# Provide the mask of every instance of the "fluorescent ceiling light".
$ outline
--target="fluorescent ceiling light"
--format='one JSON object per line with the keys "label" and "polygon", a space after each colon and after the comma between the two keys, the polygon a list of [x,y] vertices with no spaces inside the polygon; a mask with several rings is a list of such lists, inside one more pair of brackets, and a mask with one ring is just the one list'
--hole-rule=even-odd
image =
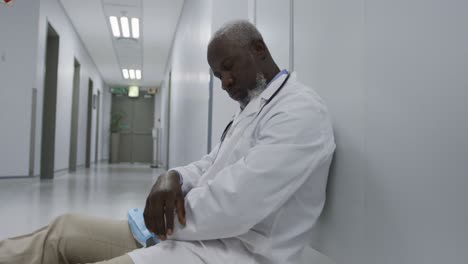
{"label": "fluorescent ceiling light", "polygon": [[120,26],[119,23],[119,19],[115,16],[110,16],[109,19],[111,25],[112,33],[114,37],[118,38],[122,36],[125,38],[130,38],[132,32],[132,38],[136,39],[140,38],[140,25],[139,18],[131,18],[131,33],[130,31],[130,27],[129,18],[124,16],[120,18]]}
{"label": "fluorescent ceiling light", "polygon": [[129,86],[128,92],[128,96],[131,97],[139,97],[139,87],[137,86]]}
{"label": "fluorescent ceiling light", "polygon": [[110,16],[109,18],[111,26],[113,36],[116,37],[120,37],[120,31],[117,17],[113,16]]}
{"label": "fluorescent ceiling light", "polygon": [[136,75],[136,79],[140,80],[142,76],[141,75],[141,70],[137,70],[135,71]]}
{"label": "fluorescent ceiling light", "polygon": [[120,20],[121,24],[122,32],[123,37],[128,38],[130,37],[130,33],[129,22],[127,17],[121,17]]}
{"label": "fluorescent ceiling light", "polygon": [[122,70],[123,76],[126,80],[127,79],[129,78],[129,73],[128,69],[124,69]]}
{"label": "fluorescent ceiling light", "polygon": [[129,71],[130,79],[133,79],[131,80],[135,79],[135,70],[134,69],[130,69]]}
{"label": "fluorescent ceiling light", "polygon": [[138,39],[140,36],[139,19],[137,18],[132,18],[131,20],[132,28],[132,32],[133,38]]}

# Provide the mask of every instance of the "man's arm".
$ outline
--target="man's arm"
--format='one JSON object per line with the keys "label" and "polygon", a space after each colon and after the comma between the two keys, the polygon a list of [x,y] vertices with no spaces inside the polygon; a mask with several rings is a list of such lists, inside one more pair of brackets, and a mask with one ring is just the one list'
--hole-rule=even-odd
{"label": "man's arm", "polygon": [[206,171],[213,163],[219,150],[220,144],[218,143],[212,150],[209,154],[205,155],[203,158],[188,165],[180,167],[170,169],[177,172],[181,178],[182,182],[182,190],[184,194],[187,194],[196,184],[198,180]]}
{"label": "man's arm", "polygon": [[192,163],[186,166],[175,168],[170,170],[166,173],[159,176],[156,182],[153,186],[147,198],[144,213],[145,224],[150,231],[154,233],[162,240],[166,239],[166,235],[172,235],[174,219],[174,210],[175,210],[180,224],[185,224],[184,194],[188,193],[193,187],[201,176],[213,163],[218,151],[220,144],[218,144],[209,154],[204,156],[201,160]]}
{"label": "man's arm", "polygon": [[186,227],[176,226],[174,234],[170,239],[181,240],[204,240],[234,237],[245,233],[263,219],[283,205],[315,171],[330,160],[335,147],[331,130],[328,125],[328,119],[321,113],[310,113],[310,108],[295,114],[281,113],[271,118],[261,131],[256,146],[249,150],[245,157],[220,171],[213,180],[202,186],[194,188],[185,196]]}

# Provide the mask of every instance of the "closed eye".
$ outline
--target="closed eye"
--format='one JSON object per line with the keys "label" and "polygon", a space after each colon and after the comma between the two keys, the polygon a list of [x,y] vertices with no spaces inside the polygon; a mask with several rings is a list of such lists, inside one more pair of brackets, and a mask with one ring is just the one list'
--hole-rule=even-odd
{"label": "closed eye", "polygon": [[228,60],[224,62],[223,65],[223,69],[226,70],[231,70],[233,66],[233,62],[230,60]]}

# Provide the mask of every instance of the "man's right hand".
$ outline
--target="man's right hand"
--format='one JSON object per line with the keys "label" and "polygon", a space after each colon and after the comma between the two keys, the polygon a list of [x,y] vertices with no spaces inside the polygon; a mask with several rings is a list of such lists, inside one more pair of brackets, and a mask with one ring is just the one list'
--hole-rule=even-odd
{"label": "man's right hand", "polygon": [[153,186],[147,198],[144,213],[144,218],[147,228],[161,240],[165,240],[167,236],[172,235],[174,230],[174,215],[176,210],[179,222],[184,226],[186,222],[185,215],[184,198],[181,187],[179,174],[175,171],[168,171],[167,173],[160,175],[156,182]]}

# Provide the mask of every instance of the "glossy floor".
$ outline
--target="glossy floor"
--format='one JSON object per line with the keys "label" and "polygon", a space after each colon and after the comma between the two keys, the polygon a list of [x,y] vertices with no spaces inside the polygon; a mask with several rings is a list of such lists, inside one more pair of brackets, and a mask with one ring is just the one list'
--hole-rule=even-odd
{"label": "glossy floor", "polygon": [[126,212],[131,208],[138,207],[143,208],[147,194],[156,178],[162,171],[161,169],[152,169],[147,165],[136,165],[124,164],[114,165],[100,164],[88,169],[79,169],[73,173],[64,173],[56,176],[54,180],[42,180],[38,178],[6,179],[0,180],[0,240],[8,237],[15,236],[33,231],[45,225],[52,219],[61,214],[70,212],[80,213],[117,219],[126,219]]}
{"label": "glossy floor", "polygon": [[[160,169],[152,169],[147,165],[138,165],[122,164],[116,165],[100,164],[88,169],[79,169],[73,173],[65,173],[56,176],[55,180],[42,180],[38,178],[6,179],[0,180],[0,240],[10,237],[28,233],[48,224],[53,218],[64,213],[79,213],[116,219],[126,219],[126,214],[129,209],[137,207],[143,208],[148,193],[157,176],[164,171]],[[305,263],[334,264],[327,257],[308,247],[304,252]]]}

